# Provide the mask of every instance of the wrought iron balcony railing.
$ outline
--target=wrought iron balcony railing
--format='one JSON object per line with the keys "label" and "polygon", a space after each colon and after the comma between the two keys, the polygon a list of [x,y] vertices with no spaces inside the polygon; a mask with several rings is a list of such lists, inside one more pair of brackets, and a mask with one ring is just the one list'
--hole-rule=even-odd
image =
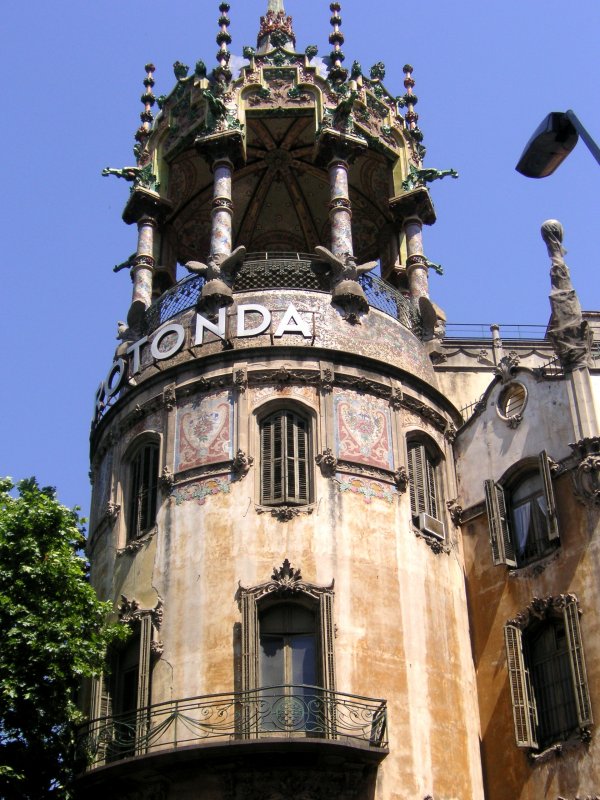
{"label": "wrought iron balcony railing", "polygon": [[[329,291],[329,283],[325,266],[312,255],[300,253],[265,253],[248,254],[236,278],[233,291],[249,291],[261,289],[303,289],[313,291]],[[405,327],[417,333],[420,329],[420,320],[416,309],[403,294],[376,275],[368,273],[362,275],[359,279],[370,305],[396,319]],[[194,306],[198,300],[204,281],[202,277],[192,274],[184,278],[159,298],[146,312],[146,330],[150,333],[176,315]]]}
{"label": "wrought iron balcony railing", "polygon": [[307,737],[341,742],[345,744],[385,751],[387,747],[387,710],[385,701],[326,690],[319,687],[300,685],[279,685],[243,692],[196,697],[156,704],[133,713],[96,718],[80,728],[78,743],[79,753],[91,769],[138,755],[153,754],[201,744],[238,741]]}

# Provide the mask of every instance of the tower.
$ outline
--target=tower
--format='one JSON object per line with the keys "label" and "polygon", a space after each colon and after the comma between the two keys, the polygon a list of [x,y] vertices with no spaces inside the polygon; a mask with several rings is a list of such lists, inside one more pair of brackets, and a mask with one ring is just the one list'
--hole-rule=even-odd
{"label": "tower", "polygon": [[[230,67],[229,3],[220,3],[215,66],[174,64],[176,84],[154,114],[154,65],[147,64],[141,128],[136,132],[135,166],[104,171],[132,182],[122,219],[138,229],[137,251],[127,262],[134,289],[112,366],[98,390],[91,439],[93,498],[88,548],[94,586],[132,633],[84,698],[91,719],[82,730],[82,745],[91,762],[78,781],[85,796],[192,798],[484,798],[479,708],[497,679],[488,673],[504,651],[479,652],[480,638],[491,631],[496,646],[504,624],[480,614],[492,572],[477,573],[485,520],[482,468],[507,469],[503,459],[490,465],[484,450],[495,434],[485,412],[493,393],[507,431],[532,425],[521,413],[535,395],[532,379],[514,380],[516,369],[543,368],[563,334],[504,355],[497,335],[485,359],[479,341],[453,342],[445,336],[443,311],[430,299],[422,229],[436,220],[426,183],[454,172],[425,169],[411,65],[404,66],[404,95],[398,99],[384,87],[385,65],[344,67],[341,4],[331,3],[331,52],[321,66],[314,45],[298,52],[291,18],[279,0],[271,0],[238,77]],[[580,328],[578,357],[567,356],[560,390],[580,415],[579,443],[596,436],[589,342]],[[506,561],[508,534],[503,489],[503,474],[485,474],[495,564]],[[522,629],[512,624],[512,683],[523,675]],[[575,600],[563,601],[569,633],[580,635]],[[554,541],[535,555],[546,559],[557,547],[541,513],[538,537]],[[472,416],[464,404],[488,385],[483,403]],[[510,450],[514,463],[531,456],[521,438]],[[541,459],[540,472],[548,488],[555,462]],[[491,798],[501,798],[502,775],[488,789]],[[530,738],[518,745],[539,748],[528,720]]]}

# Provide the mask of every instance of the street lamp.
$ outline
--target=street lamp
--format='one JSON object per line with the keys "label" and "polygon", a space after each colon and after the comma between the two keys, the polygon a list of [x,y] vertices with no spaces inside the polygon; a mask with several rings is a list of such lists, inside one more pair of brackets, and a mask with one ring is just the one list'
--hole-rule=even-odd
{"label": "street lamp", "polygon": [[580,135],[596,161],[600,164],[600,149],[572,110],[564,112],[552,112],[548,114],[529,140],[516,167],[517,171],[527,177],[540,178],[550,176],[574,148]]}

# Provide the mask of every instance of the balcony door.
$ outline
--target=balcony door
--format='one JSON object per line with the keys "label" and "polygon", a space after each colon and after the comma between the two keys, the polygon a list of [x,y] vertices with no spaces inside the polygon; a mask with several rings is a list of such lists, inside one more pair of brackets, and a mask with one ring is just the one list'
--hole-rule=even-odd
{"label": "balcony door", "polygon": [[315,613],[304,605],[292,603],[281,603],[267,609],[259,617],[260,636],[259,641],[260,708],[261,730],[286,732],[303,731],[309,733],[319,730],[320,700],[314,688],[319,682],[317,662],[316,622]]}

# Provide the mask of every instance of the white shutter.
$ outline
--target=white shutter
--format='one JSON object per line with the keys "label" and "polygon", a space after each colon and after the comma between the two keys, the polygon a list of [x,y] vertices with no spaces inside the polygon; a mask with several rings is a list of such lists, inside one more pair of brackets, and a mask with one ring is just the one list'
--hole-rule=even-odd
{"label": "white shutter", "polygon": [[582,642],[579,620],[579,610],[577,601],[573,598],[566,603],[563,611],[567,636],[573,687],[577,710],[579,726],[590,726],[593,721]]}
{"label": "white shutter", "polygon": [[548,539],[551,541],[559,539],[559,533],[555,498],[553,489],[549,458],[547,453],[544,449],[539,456],[539,467],[543,485],[547,507],[548,515]]}
{"label": "white shutter", "polygon": [[516,743],[520,747],[537,747],[536,735],[537,713],[533,694],[528,673],[525,667],[522,648],[522,631],[514,625],[507,624],[504,628],[510,690],[512,703]]}

